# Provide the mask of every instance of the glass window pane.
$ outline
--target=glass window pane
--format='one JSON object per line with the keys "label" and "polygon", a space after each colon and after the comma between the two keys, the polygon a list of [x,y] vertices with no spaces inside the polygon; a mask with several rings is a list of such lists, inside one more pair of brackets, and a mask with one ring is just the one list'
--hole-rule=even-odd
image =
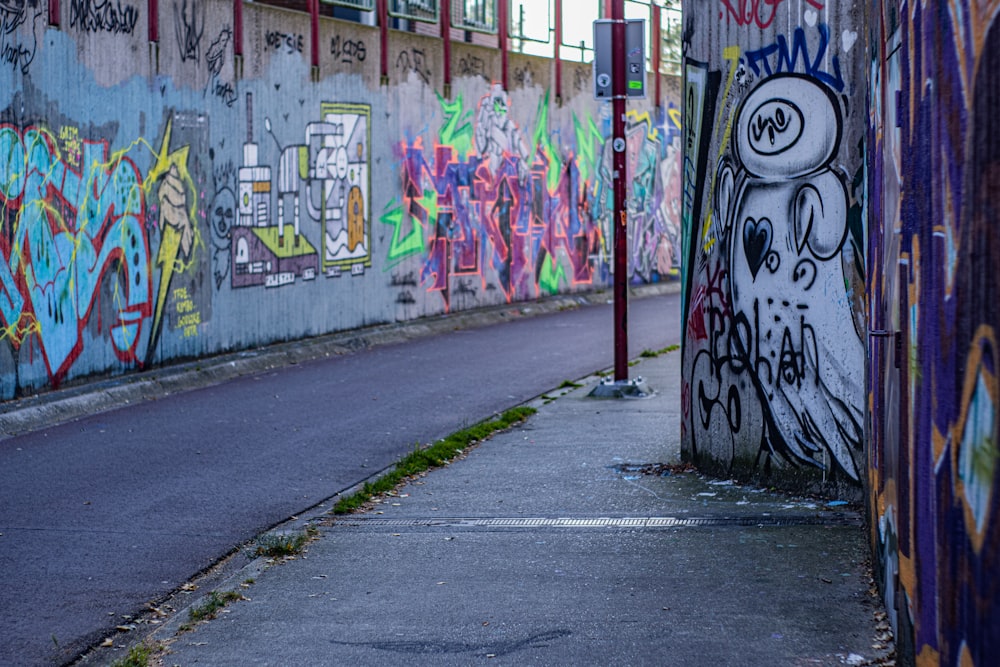
{"label": "glass window pane", "polygon": [[389,0],[388,7],[389,15],[395,17],[435,23],[438,21],[438,0]]}
{"label": "glass window pane", "polygon": [[551,3],[537,0],[510,0],[509,27],[509,37],[545,43],[549,41],[551,22]]}
{"label": "glass window pane", "polygon": [[492,33],[496,32],[496,11],[495,0],[453,0],[451,7],[451,22],[453,27],[467,30]]}
{"label": "glass window pane", "polygon": [[601,5],[600,0],[563,0],[562,21],[562,43],[564,47],[571,47],[561,49],[561,56],[568,60],[579,60],[586,63],[592,60],[593,38],[593,22],[601,17]]}
{"label": "glass window pane", "polygon": [[373,11],[375,0],[322,0],[320,1],[329,4],[367,11]]}
{"label": "glass window pane", "polygon": [[641,19],[645,20],[644,40],[645,42],[645,57],[647,64],[647,70],[651,68],[651,9],[648,2],[642,2],[635,0],[626,0],[624,4],[625,19]]}
{"label": "glass window pane", "polygon": [[667,7],[661,11],[661,72],[672,74],[680,74],[681,70],[682,50],[682,14],[678,3],[677,8]]}

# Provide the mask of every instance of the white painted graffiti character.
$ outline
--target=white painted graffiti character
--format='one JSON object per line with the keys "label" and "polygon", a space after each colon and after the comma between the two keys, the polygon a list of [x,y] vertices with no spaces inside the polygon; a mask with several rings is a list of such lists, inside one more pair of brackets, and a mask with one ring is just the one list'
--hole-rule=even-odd
{"label": "white painted graffiti character", "polygon": [[839,149],[842,129],[839,102],[824,86],[805,76],[786,74],[767,78],[748,95],[737,112],[734,162],[722,161],[717,178],[716,218],[723,226],[728,245],[728,266],[733,322],[730,346],[737,370],[748,374],[765,409],[764,447],[792,461],[834,469],[833,463],[857,483],[862,468],[863,347],[855,326],[841,255],[847,235],[848,196],[843,178],[830,166]]}
{"label": "white painted graffiti character", "polygon": [[531,154],[529,148],[522,135],[520,128],[509,116],[508,96],[500,84],[493,84],[489,94],[480,99],[475,126],[475,142],[478,153],[489,161],[490,172],[496,174],[502,165],[506,156],[514,157],[517,162],[520,180],[527,177]]}

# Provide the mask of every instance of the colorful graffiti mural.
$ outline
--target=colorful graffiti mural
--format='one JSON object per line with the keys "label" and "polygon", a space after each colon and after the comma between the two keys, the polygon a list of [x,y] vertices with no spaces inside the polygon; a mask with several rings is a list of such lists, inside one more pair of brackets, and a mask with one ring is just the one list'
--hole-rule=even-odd
{"label": "colorful graffiti mural", "polygon": [[[0,46],[7,67],[0,67],[0,384],[0,400],[163,364],[357,327],[604,286],[612,270],[605,138],[610,132],[609,110],[580,90],[551,98],[537,82],[552,61],[524,56],[515,69],[515,92],[493,81],[503,75],[499,60],[458,49],[443,96],[432,87],[442,64],[431,58],[436,38],[415,34],[395,51],[418,76],[387,84],[374,74],[380,59],[366,27],[342,22],[318,66],[311,63],[307,34],[288,14],[265,4],[237,8],[203,0],[179,0],[150,18],[150,34],[139,34],[135,4],[20,1],[0,3]],[[679,207],[680,177],[678,101],[667,96],[665,111],[637,102],[629,115],[629,156],[636,175],[630,195],[629,276],[634,283],[674,279],[681,263]],[[376,265],[389,280],[371,280]]]}
{"label": "colorful graffiti mural", "polygon": [[1000,323],[995,264],[1000,252],[997,194],[1000,190],[1000,130],[996,117],[996,102],[1000,97],[1000,2],[951,1],[907,8],[898,2],[873,4],[870,116],[871,172],[868,185],[879,205],[872,207],[868,289],[872,335],[868,384],[870,447],[868,464],[873,550],[877,556],[879,582],[904,655],[921,665],[989,665],[1000,655],[1000,635],[995,631],[1000,605],[993,575],[1000,560],[998,433],[997,333]]}
{"label": "colorful graffiti mural", "polygon": [[[607,134],[592,120],[572,116],[572,133],[550,127],[548,94],[538,102],[535,131],[529,136],[511,119],[508,94],[495,83],[472,110],[465,108],[461,97],[452,102],[440,98],[443,122],[431,149],[423,135],[399,145],[403,196],[389,205],[380,220],[394,228],[387,255],[390,268],[410,256],[424,260],[419,277],[428,290],[442,294],[446,311],[451,306],[451,288],[460,286],[467,291],[470,277],[479,282],[478,292],[500,289],[507,302],[585,285],[608,278],[613,250],[608,227],[611,212],[610,159],[604,140]],[[678,276],[680,236],[679,203],[680,180],[679,115],[673,108],[659,124],[647,113],[630,112],[628,147],[633,186],[628,204],[630,216],[630,276],[633,282],[652,282]]]}
{"label": "colorful graffiti mural", "polygon": [[[270,118],[265,118],[265,128],[277,144],[280,154],[274,183],[270,166],[258,164],[259,147],[253,140],[253,118],[252,95],[247,95],[248,138],[243,147],[244,161],[239,170],[239,208],[231,231],[232,287],[260,285],[276,287],[293,283],[295,279],[314,280],[320,272],[329,277],[338,277],[346,267],[352,275],[363,275],[366,267],[371,267],[369,146],[370,142],[370,109],[367,105],[323,103],[319,112],[323,120],[306,124],[304,144],[282,145],[274,135]],[[303,190],[306,218],[320,229],[315,244],[309,241],[302,224]]]}
{"label": "colorful graffiti mural", "polygon": [[[540,145],[530,147],[520,128],[509,117],[507,94],[495,85],[478,103],[474,122],[459,98],[454,105],[441,100],[446,119],[429,160],[421,137],[400,146],[403,199],[384,214],[381,221],[394,227],[388,254],[390,265],[412,254],[422,258],[421,281],[442,296],[446,309],[450,308],[450,285],[454,276],[476,276],[482,289],[502,289],[505,300],[538,297],[543,285],[551,289],[567,278],[574,284],[590,284],[594,271],[593,257],[600,244],[600,229],[586,213],[588,184],[574,158],[552,164]],[[593,135],[583,135],[584,142],[594,142]],[[570,269],[566,275],[560,252]]]}
{"label": "colorful graffiti mural", "polygon": [[[9,124],[0,126],[0,150],[8,159],[0,165],[0,198],[3,204],[0,272],[2,339],[17,350],[31,340],[44,360],[51,383],[58,385],[83,350],[86,330],[95,309],[114,313],[105,331],[114,354],[123,362],[141,365],[155,346],[173,274],[192,254],[199,238],[194,226],[193,185],[187,165],[187,148],[170,151],[170,120],[160,148],[144,176],[135,161],[150,157],[147,143],[140,141],[112,154],[108,141],[80,140],[78,127],[62,127],[58,135],[48,128],[33,126],[21,129]],[[151,228],[159,232],[159,250],[154,264],[150,247]]]}
{"label": "colorful graffiti mural", "polygon": [[847,173],[860,180],[862,155],[845,149],[847,103],[838,94],[845,86],[838,54],[831,55],[830,26],[806,19],[808,25],[795,28],[791,42],[782,34],[754,35],[761,48],[744,51],[741,42],[716,49],[716,63],[688,62],[684,212],[691,234],[686,264],[691,268],[685,287],[687,377],[683,388],[685,448],[693,460],[742,475],[794,477],[794,470],[815,470],[804,483],[860,485],[863,478],[863,326],[860,321],[863,278],[860,192]]}

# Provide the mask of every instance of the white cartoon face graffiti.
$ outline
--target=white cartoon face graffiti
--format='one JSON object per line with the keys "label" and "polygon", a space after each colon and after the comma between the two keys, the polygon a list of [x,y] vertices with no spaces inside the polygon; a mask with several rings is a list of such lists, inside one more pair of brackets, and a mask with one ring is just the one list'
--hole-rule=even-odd
{"label": "white cartoon face graffiti", "polygon": [[807,77],[795,75],[777,75],[765,80],[743,102],[738,113],[736,149],[740,163],[750,174],[762,178],[793,178],[805,175],[829,164],[840,144],[842,124],[837,102],[830,92]]}
{"label": "white cartoon face graffiti", "polygon": [[829,468],[832,463],[857,482],[862,466],[863,347],[855,328],[840,255],[847,236],[848,195],[842,177],[830,166],[840,142],[840,114],[837,100],[819,84],[801,75],[778,75],[765,80],[745,99],[737,115],[736,164],[723,163],[718,175],[718,214],[727,231],[729,280],[733,311],[733,354],[741,371],[748,372],[764,410],[766,446],[784,458]]}
{"label": "white cartoon face graffiti", "polygon": [[762,155],[771,155],[780,153],[792,146],[802,137],[804,118],[802,112],[794,103],[787,100],[776,99],[766,101],[751,113],[748,129],[751,149]]}

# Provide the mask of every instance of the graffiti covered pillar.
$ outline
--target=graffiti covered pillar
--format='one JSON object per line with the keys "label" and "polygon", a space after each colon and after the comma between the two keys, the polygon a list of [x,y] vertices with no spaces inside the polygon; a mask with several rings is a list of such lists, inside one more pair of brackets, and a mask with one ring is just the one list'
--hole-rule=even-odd
{"label": "graffiti covered pillar", "polygon": [[686,458],[711,471],[796,489],[860,496],[863,475],[864,347],[863,298],[864,294],[863,153],[866,122],[863,40],[859,43],[863,7],[818,0],[792,0],[762,3],[720,0],[685,10],[684,165],[685,303],[683,452]]}
{"label": "graffiti covered pillar", "polygon": [[1000,2],[961,0],[938,3],[907,3],[900,1],[871,4],[869,192],[872,235],[869,288],[874,333],[869,378],[870,434],[869,468],[873,563],[903,665],[992,665],[1000,654],[1000,604],[995,575],[1000,558],[1000,455],[996,445],[1000,431],[997,333],[1000,328],[996,259],[1000,253],[1000,134],[996,111],[1000,90]]}

